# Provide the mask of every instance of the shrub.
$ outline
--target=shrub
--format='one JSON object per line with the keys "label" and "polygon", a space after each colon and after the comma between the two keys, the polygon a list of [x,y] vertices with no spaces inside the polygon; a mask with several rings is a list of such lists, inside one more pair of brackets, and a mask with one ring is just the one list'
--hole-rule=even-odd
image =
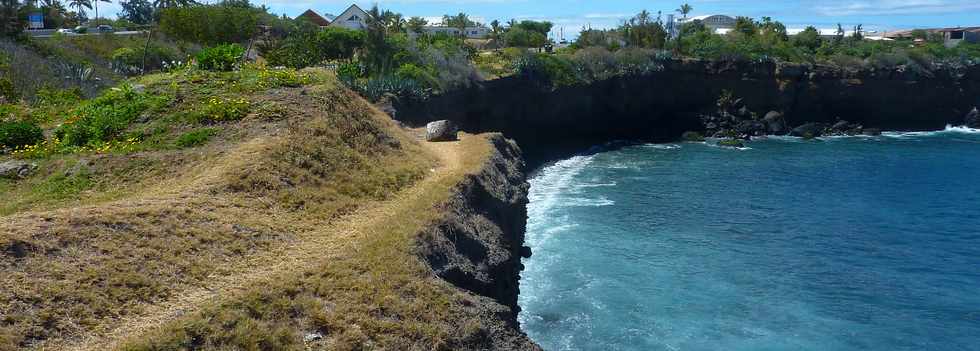
{"label": "shrub", "polygon": [[236,121],[240,120],[246,116],[250,108],[249,102],[243,98],[233,99],[213,97],[208,100],[201,111],[205,121],[214,122]]}
{"label": "shrub", "polygon": [[355,61],[353,62],[340,64],[336,71],[336,75],[340,81],[349,86],[353,86],[355,81],[365,76],[364,68],[359,62]]}
{"label": "shrub", "polygon": [[436,87],[438,83],[433,75],[433,74],[422,68],[410,63],[406,63],[399,67],[395,74],[398,78],[412,80],[431,87]]}
{"label": "shrub", "polygon": [[222,71],[229,71],[233,70],[240,59],[244,55],[245,50],[241,45],[235,44],[228,44],[204,49],[197,54],[197,59],[198,67],[205,70]]}
{"label": "shrub", "polygon": [[66,120],[56,131],[56,135],[68,146],[85,146],[86,144],[110,141],[126,128],[144,111],[151,105],[142,94],[134,92],[128,85],[120,88],[114,88],[103,95],[86,103],[74,110]]}
{"label": "shrub", "polygon": [[576,84],[582,81],[576,71],[571,62],[556,56],[544,54],[527,54],[515,60],[515,70],[517,74],[527,79],[536,80],[555,86],[563,86]]}
{"label": "shrub", "polygon": [[14,101],[19,99],[19,93],[15,88],[13,82],[8,78],[4,77],[0,77],[0,102],[7,101]]}
{"label": "shrub", "polygon": [[211,137],[217,134],[217,130],[213,128],[204,128],[185,133],[178,137],[176,141],[176,145],[183,148],[193,147],[203,145],[209,141]]}
{"label": "shrub", "polygon": [[20,147],[36,144],[44,138],[42,129],[30,122],[16,121],[6,122],[0,121],[0,149],[14,149]]}
{"label": "shrub", "polygon": [[430,91],[414,80],[410,79],[400,78],[396,76],[384,76],[365,80],[343,81],[350,88],[356,91],[371,101],[377,101],[387,95],[392,95],[403,98],[424,99],[428,98]]}

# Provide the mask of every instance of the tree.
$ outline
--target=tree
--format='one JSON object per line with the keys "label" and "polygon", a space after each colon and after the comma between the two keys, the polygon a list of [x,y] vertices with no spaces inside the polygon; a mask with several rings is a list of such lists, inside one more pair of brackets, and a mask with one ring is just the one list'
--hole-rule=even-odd
{"label": "tree", "polygon": [[534,21],[526,20],[516,24],[517,27],[522,28],[529,31],[536,32],[542,34],[546,37],[551,31],[553,27],[553,23],[546,21]]}
{"label": "tree", "polygon": [[805,28],[805,30],[796,35],[793,39],[793,45],[799,47],[808,49],[812,52],[818,48],[822,45],[822,40],[819,31],[815,27],[809,26]]}
{"label": "tree", "polygon": [[490,24],[490,31],[489,38],[498,41],[501,39],[504,32],[504,28],[503,28],[498,20],[493,20]]}
{"label": "tree", "polygon": [[93,4],[94,2],[95,15],[95,19],[99,19],[98,10],[98,3],[101,2],[111,3],[111,0],[92,0]]}
{"label": "tree", "polygon": [[123,11],[116,15],[120,18],[123,18],[137,24],[149,24],[153,19],[154,9],[149,0],[130,0],[126,1],[121,1],[120,5]]}
{"label": "tree", "polygon": [[659,21],[653,21],[649,13],[645,9],[638,14],[627,21],[618,29],[626,39],[628,45],[636,47],[651,48],[661,48],[665,45],[667,34],[665,30]]}
{"label": "tree", "polygon": [[424,27],[428,25],[428,21],[424,18],[415,16],[417,17],[411,17],[407,22],[406,26],[409,31],[418,35],[424,34]]}
{"label": "tree", "polygon": [[389,38],[388,28],[385,24],[384,12],[382,12],[376,4],[367,13],[366,23],[367,27],[364,45],[365,54],[364,56],[367,67],[374,72],[383,75],[393,72],[394,60],[394,55],[397,50],[397,48]]}
{"label": "tree", "polygon": [[360,31],[343,28],[333,27],[329,27],[317,33],[317,45],[321,60],[350,60],[354,55],[355,51],[364,46],[364,33]]}
{"label": "tree", "polygon": [[84,8],[92,9],[91,0],[69,0],[68,6],[75,9],[79,16],[79,17],[85,18],[85,13]]}
{"label": "tree", "polygon": [[13,37],[19,35],[22,31],[24,27],[24,20],[19,14],[20,8],[20,4],[18,0],[0,0],[0,36],[9,37]]}
{"label": "tree", "polygon": [[460,13],[454,16],[446,15],[443,16],[443,24],[449,27],[451,27],[459,30],[459,36],[465,36],[466,28],[476,24],[472,21],[471,21],[468,15],[464,13]]}
{"label": "tree", "polygon": [[688,14],[692,12],[693,11],[693,7],[686,3],[684,4],[683,4],[677,9],[675,11],[683,15],[683,19],[686,19]]}
{"label": "tree", "polygon": [[753,19],[748,17],[740,16],[736,18],[736,22],[732,33],[738,33],[743,35],[747,37],[752,37],[758,33],[758,27]]}
{"label": "tree", "polygon": [[519,26],[506,31],[505,40],[509,46],[528,48],[539,48],[547,44],[548,40],[546,35],[536,31],[531,31]]}

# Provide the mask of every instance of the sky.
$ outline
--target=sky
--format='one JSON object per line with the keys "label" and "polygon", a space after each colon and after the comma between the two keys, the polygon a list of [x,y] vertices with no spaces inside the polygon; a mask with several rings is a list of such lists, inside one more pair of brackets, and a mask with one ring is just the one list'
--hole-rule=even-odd
{"label": "sky", "polygon": [[[863,23],[865,30],[888,30],[928,27],[980,26],[980,0],[775,0],[755,1],[733,0],[687,1],[694,9],[691,16],[714,14],[759,18],[767,16],[782,22],[792,29],[812,25],[818,28],[836,28],[836,23],[842,23],[846,28]],[[682,1],[638,0],[604,0],[600,1],[568,0],[538,1],[530,0],[394,0],[390,1],[356,1],[364,10],[375,4],[402,14],[406,17],[416,16],[438,18],[445,14],[466,13],[478,21],[487,23],[494,19],[505,22],[511,19],[548,20],[556,24],[555,36],[564,28],[565,37],[571,38],[584,27],[601,28],[613,27],[638,12],[645,9],[655,14],[662,10],[665,16],[678,8]],[[351,4],[351,0],[251,0],[257,5],[265,4],[275,13],[294,17],[309,8],[321,14],[339,14]],[[118,0],[111,3],[100,3],[100,14],[111,16],[119,12]]]}

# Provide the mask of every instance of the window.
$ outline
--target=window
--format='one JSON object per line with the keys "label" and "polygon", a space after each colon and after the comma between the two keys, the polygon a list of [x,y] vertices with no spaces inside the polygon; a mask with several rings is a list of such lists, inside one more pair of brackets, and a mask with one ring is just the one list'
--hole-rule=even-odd
{"label": "window", "polygon": [[347,20],[350,21],[359,21],[360,19],[360,17],[358,15],[354,15],[352,16]]}
{"label": "window", "polygon": [[951,31],[950,33],[949,31],[949,36],[950,40],[960,40],[964,39],[964,32],[962,31]]}
{"label": "window", "polygon": [[478,31],[474,30],[473,32],[472,30],[470,34],[473,35],[477,35],[478,33]]}

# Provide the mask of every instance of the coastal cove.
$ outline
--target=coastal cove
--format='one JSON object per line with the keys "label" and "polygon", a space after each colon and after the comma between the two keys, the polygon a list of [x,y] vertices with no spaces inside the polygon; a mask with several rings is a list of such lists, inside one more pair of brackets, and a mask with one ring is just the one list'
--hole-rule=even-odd
{"label": "coastal cove", "polygon": [[[869,207],[894,195],[871,194],[896,185],[876,187],[875,176],[901,177],[912,171],[908,163],[916,164],[924,177],[943,177],[928,171],[977,163],[965,158],[977,154],[977,129],[949,126],[969,124],[980,98],[980,70],[941,71],[929,77],[894,71],[844,72],[821,67],[774,64],[725,65],[707,61],[688,60],[671,62],[664,70],[649,75],[620,77],[585,85],[552,88],[521,76],[497,79],[423,101],[394,101],[391,108],[396,119],[413,127],[444,118],[468,132],[498,131],[517,142],[528,165],[531,186],[526,245],[534,254],[523,262],[520,281],[501,279],[502,297],[461,286],[509,305],[517,292],[520,328],[545,349],[635,348],[640,349],[757,349],[761,347],[852,350],[870,346],[858,340],[862,335],[899,349],[968,349],[977,323],[967,298],[956,294],[979,283],[969,273],[941,295],[960,302],[940,308],[910,297],[924,294],[872,269],[850,282],[830,282],[828,294],[858,294],[871,300],[863,316],[808,315],[804,301],[821,299],[798,292],[820,288],[794,286],[795,271],[751,270],[755,266],[773,268],[786,262],[744,260],[746,283],[756,274],[789,277],[767,280],[760,286],[732,284],[728,288],[672,269],[687,267],[711,277],[726,277],[725,263],[735,255],[753,255],[735,248],[727,253],[722,246],[696,253],[706,239],[691,236],[710,221],[737,223],[745,207],[754,215],[771,212],[785,214],[793,229],[818,229],[825,220],[874,233],[873,225],[845,215],[868,208],[852,208],[850,212],[817,213],[802,220],[789,214],[808,215],[806,195],[793,204],[765,201],[768,210],[754,207],[751,196],[704,195],[701,204],[715,213],[684,213],[697,218],[665,217],[639,226],[656,232],[683,227],[674,237],[666,235],[645,243],[630,220],[608,224],[601,219],[667,216],[663,213],[617,212],[618,205],[660,198],[639,191],[623,202],[597,192],[616,189],[630,181],[616,178],[626,171],[656,174],[674,182],[662,194],[680,195],[706,181],[719,189],[752,188],[765,192],[771,181],[796,190],[792,177],[835,174],[836,183],[822,185],[826,201],[809,204],[832,207],[852,192],[834,187],[852,180],[866,196],[844,202]],[[731,92],[755,120],[778,111],[788,130],[816,122],[826,133],[844,120],[871,136],[827,136],[810,141],[785,135],[754,138],[741,149],[716,146],[720,139],[679,143],[684,132],[709,133],[705,116],[717,112],[719,96]],[[668,157],[640,170],[629,165],[583,179],[576,178],[578,162],[634,154],[640,150],[643,157]],[[875,312],[922,302],[924,311],[896,310],[902,316],[926,315],[918,322],[928,331],[914,332],[890,324],[892,316]],[[911,215],[902,217],[923,219],[910,228],[897,221],[890,227],[910,236],[898,241],[935,240],[925,228],[945,225]],[[943,164],[922,163],[919,145],[938,155],[953,152],[959,155]],[[709,164],[688,164],[675,156],[697,150],[713,157]],[[803,163],[819,155],[824,160],[795,171],[779,169],[787,157]],[[900,269],[950,271],[925,266],[936,259],[926,254]],[[779,241],[767,236],[753,237],[754,228],[735,228],[743,246],[754,240]],[[761,326],[748,326],[721,317],[751,320],[760,315],[783,316],[785,320],[760,319]],[[815,259],[833,272],[849,270],[829,255]],[[820,233],[800,231],[811,246],[826,248]],[[659,268],[616,261],[625,257],[661,263]],[[835,337],[849,326],[864,330],[823,343],[817,339]],[[746,306],[765,305],[772,298],[783,298],[783,305],[766,310]],[[944,318],[960,323],[948,332],[935,332]],[[977,246],[967,227],[947,231],[965,235],[958,238]],[[976,168],[964,167],[955,179],[975,179]],[[893,154],[895,147],[912,147],[909,161]],[[978,215],[965,207],[958,212],[963,223]],[[782,179],[745,174],[747,170],[786,176]],[[727,301],[711,300],[720,291],[738,297]],[[673,248],[668,258],[653,258],[661,252],[651,248]],[[937,179],[926,179],[923,191],[935,190]],[[753,169],[753,163],[771,158],[768,168]],[[681,262],[677,255],[692,255],[705,260]],[[854,244],[848,257],[868,252]],[[638,242],[616,243],[619,236],[631,237]],[[684,293],[701,290],[704,294],[692,299]],[[795,254],[789,250],[772,255],[777,258]],[[805,335],[785,334],[812,327]],[[845,169],[851,161],[861,172]],[[856,308],[843,303],[830,309]],[[923,195],[927,200],[940,195],[934,192]],[[620,297],[615,292],[637,290]],[[698,177],[682,177],[693,170]],[[930,253],[946,250],[935,246]],[[943,150],[953,144],[958,150]]]}

